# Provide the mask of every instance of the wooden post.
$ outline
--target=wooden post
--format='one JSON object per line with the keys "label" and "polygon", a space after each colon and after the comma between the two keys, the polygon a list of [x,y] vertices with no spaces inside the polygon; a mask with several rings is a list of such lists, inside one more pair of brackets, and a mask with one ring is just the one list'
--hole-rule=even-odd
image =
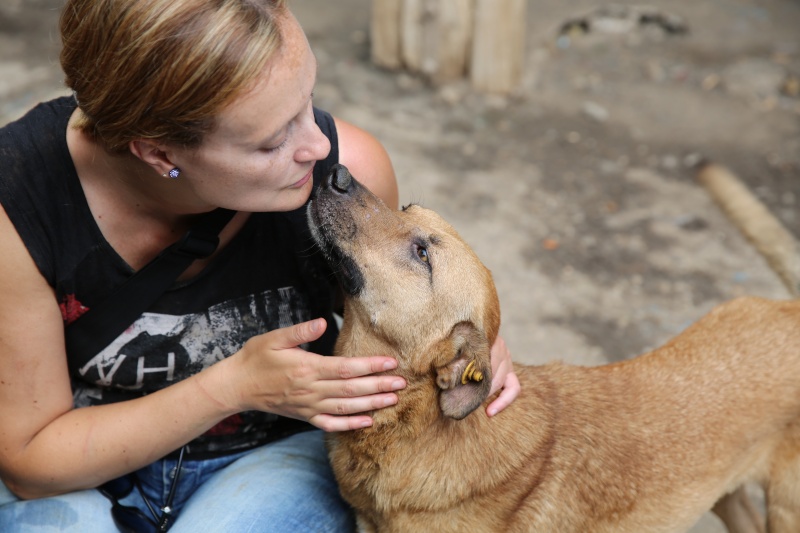
{"label": "wooden post", "polygon": [[432,48],[429,55],[435,59],[435,67],[429,75],[435,84],[439,84],[465,77],[468,69],[470,49],[473,29],[473,5],[472,0],[437,0],[438,8],[437,26],[435,30],[435,35],[431,36]]}
{"label": "wooden post", "polygon": [[403,0],[400,18],[401,62],[411,72],[421,74],[437,84],[461,78],[466,74],[471,34],[472,18],[471,0]]}
{"label": "wooden post", "polygon": [[425,25],[429,23],[426,16],[426,0],[403,0],[400,19],[401,55],[401,61],[405,68],[414,73],[422,72],[424,44]]}
{"label": "wooden post", "polygon": [[392,69],[402,68],[401,53],[400,55],[401,37],[400,33],[401,27],[400,20],[404,0],[373,0],[372,5],[370,33],[371,33],[371,56],[373,63],[381,67]]}
{"label": "wooden post", "polygon": [[474,87],[485,92],[508,93],[515,87],[521,76],[524,47],[524,24],[526,0],[373,0],[371,24],[372,46],[372,59],[375,64],[390,69],[404,68],[415,74],[421,74],[437,85],[465,77],[469,73]]}
{"label": "wooden post", "polygon": [[476,0],[475,29],[470,68],[470,77],[472,85],[477,90],[492,93],[507,93],[512,91],[520,81],[524,59],[526,7],[527,0]]}

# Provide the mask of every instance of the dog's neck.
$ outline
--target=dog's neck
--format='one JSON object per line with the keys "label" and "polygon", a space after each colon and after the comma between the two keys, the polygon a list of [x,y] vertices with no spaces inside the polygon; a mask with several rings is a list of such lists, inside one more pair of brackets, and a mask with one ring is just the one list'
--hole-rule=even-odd
{"label": "dog's neck", "polygon": [[[389,430],[393,427],[403,432],[402,421],[411,416],[428,420],[441,416],[438,404],[438,390],[432,368],[416,369],[411,363],[424,347],[400,346],[378,335],[364,335],[358,330],[369,326],[350,319],[344,323],[335,347],[335,354],[339,356],[352,357],[374,355],[382,355],[394,358],[398,363],[398,367],[384,374],[402,376],[406,381],[406,387],[398,392],[398,404],[370,413],[374,421],[373,429]],[[422,395],[426,398],[421,401]]]}

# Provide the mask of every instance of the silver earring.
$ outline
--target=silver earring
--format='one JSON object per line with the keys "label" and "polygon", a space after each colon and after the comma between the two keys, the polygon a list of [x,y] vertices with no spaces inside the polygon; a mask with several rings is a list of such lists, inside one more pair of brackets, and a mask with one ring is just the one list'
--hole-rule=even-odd
{"label": "silver earring", "polygon": [[182,171],[178,168],[176,167],[172,169],[167,173],[162,174],[162,177],[166,178],[168,177],[172,179],[175,179],[179,177],[181,172]]}

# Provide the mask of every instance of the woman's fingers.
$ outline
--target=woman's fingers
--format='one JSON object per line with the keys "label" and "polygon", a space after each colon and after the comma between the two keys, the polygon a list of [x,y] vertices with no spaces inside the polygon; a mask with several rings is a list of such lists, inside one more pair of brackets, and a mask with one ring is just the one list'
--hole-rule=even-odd
{"label": "woman's fingers", "polygon": [[253,340],[245,349],[245,373],[253,391],[251,404],[256,408],[295,418],[304,419],[327,431],[347,430],[371,425],[371,417],[362,414],[396,404],[397,396],[394,392],[407,386],[403,378],[384,373],[397,368],[397,362],[393,358],[382,356],[358,357],[327,357],[304,351],[300,346],[315,340],[323,334],[327,326],[325,320],[317,319],[270,332]]}
{"label": "woman's fingers", "polygon": [[359,416],[334,416],[326,414],[320,414],[310,418],[309,422],[316,427],[326,432],[338,432],[365,428],[371,426],[373,422],[371,418],[365,415]]}
{"label": "woman's fingers", "polygon": [[320,378],[330,380],[355,378],[392,370],[397,367],[397,363],[395,359],[383,356],[371,356],[369,357],[321,357],[319,367]]}
{"label": "woman's fingers", "polygon": [[318,407],[320,413],[328,414],[336,416],[347,416],[376,410],[396,404],[398,399],[396,394],[389,393],[349,398],[328,398],[319,402]]}
{"label": "woman's fingers", "polygon": [[516,399],[520,392],[521,388],[519,381],[515,373],[512,372],[507,375],[501,392],[496,399],[489,404],[486,411],[488,416],[492,417],[507,407]]}
{"label": "woman's fingers", "polygon": [[501,389],[501,391],[497,398],[490,403],[486,410],[488,416],[492,417],[507,407],[516,399],[519,394],[521,389],[519,381],[514,371],[512,359],[511,355],[505,342],[499,335],[491,349],[491,355],[493,367],[493,379],[491,393],[492,394]]}
{"label": "woman's fingers", "polygon": [[322,380],[317,382],[315,390],[321,397],[332,398],[352,398],[392,392],[400,390],[404,388],[406,384],[405,380],[396,376],[368,376],[348,379]]}
{"label": "woman's fingers", "polygon": [[385,389],[396,390],[405,387],[405,382],[393,376],[375,377],[355,378],[347,380],[330,380],[318,383],[322,398],[314,407],[316,413],[307,419],[311,424],[327,432],[352,430],[372,426],[372,418],[361,413],[373,411],[396,404],[399,399],[395,393],[378,392]]}
{"label": "woman's fingers", "polygon": [[296,324],[289,327],[279,329],[271,332],[276,335],[274,349],[284,349],[293,348],[305,343],[310,343],[320,338],[327,328],[327,322],[322,318],[318,318],[313,320]]}
{"label": "woman's fingers", "polygon": [[[371,418],[363,416],[359,417],[350,416],[387,407],[397,403],[399,397],[393,392],[406,387],[406,382],[402,378],[390,375],[380,376],[369,375],[378,367],[382,372],[385,367],[393,368],[397,365],[394,360],[385,358],[341,358],[348,363],[331,370],[327,375],[367,375],[347,379],[338,377],[331,379],[316,381],[315,388],[320,397],[315,408],[323,417],[311,416],[309,422],[327,431],[338,431],[363,427],[371,424]],[[333,421],[329,417],[348,419]]]}

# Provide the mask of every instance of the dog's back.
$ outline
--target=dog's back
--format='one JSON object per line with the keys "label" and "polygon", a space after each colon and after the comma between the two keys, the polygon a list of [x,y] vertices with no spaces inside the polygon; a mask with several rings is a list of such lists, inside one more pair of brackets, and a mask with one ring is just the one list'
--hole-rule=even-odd
{"label": "dog's back", "polygon": [[554,509],[553,515],[571,514],[588,521],[575,529],[546,528],[542,531],[685,531],[722,496],[749,480],[770,481],[778,492],[771,497],[800,503],[800,493],[788,494],[778,486],[795,477],[800,406],[800,302],[775,302],[753,298],[740,298],[718,308],[660,349],[629,361],[591,368],[557,365],[518,368],[524,395],[508,409],[536,409],[542,400],[528,398],[529,388],[546,379],[560,400],[550,400],[558,420],[556,470],[566,474],[550,506],[535,501],[527,508],[531,516],[542,515],[542,509]]}

